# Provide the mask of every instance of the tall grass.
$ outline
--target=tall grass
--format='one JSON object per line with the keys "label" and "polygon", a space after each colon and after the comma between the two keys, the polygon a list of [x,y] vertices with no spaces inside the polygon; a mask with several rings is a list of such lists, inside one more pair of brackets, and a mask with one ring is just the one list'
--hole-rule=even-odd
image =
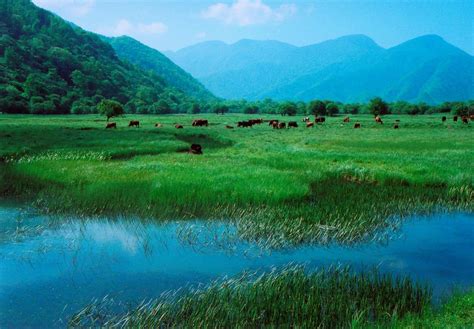
{"label": "tall grass", "polygon": [[401,318],[408,314],[421,314],[430,303],[431,292],[428,287],[417,284],[406,278],[394,277],[374,271],[355,273],[348,269],[335,268],[306,274],[302,267],[292,267],[279,271],[275,271],[258,276],[245,274],[238,278],[218,281],[203,289],[197,289],[180,296],[175,294],[170,297],[143,304],[124,315],[113,316],[104,312],[99,305],[91,305],[76,314],[70,321],[70,326],[96,326],[136,328],[140,327],[153,328],[251,328],[268,327],[337,328],[379,322],[388,322],[394,317]]}

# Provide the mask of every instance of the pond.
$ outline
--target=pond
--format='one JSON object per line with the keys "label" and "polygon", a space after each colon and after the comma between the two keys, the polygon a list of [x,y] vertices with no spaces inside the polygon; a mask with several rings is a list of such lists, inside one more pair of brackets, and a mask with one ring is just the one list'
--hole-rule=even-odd
{"label": "pond", "polygon": [[408,275],[415,279],[431,283],[436,297],[455,289],[474,285],[474,215],[461,213],[443,214],[408,218],[385,243],[371,242],[349,247],[337,245],[319,246],[305,246],[280,250],[262,250],[258,246],[235,239],[235,229],[221,222],[210,223],[205,221],[160,223],[127,219],[66,219],[37,215],[34,211],[3,205],[0,209],[0,328],[44,327],[66,327],[68,317],[92,301],[106,296],[122,305],[132,306],[143,300],[159,297],[161,293],[174,289],[204,284],[221,277],[235,275],[245,270],[262,271],[291,264],[303,264],[309,269],[334,265],[350,265],[357,269],[377,267],[382,271]]}

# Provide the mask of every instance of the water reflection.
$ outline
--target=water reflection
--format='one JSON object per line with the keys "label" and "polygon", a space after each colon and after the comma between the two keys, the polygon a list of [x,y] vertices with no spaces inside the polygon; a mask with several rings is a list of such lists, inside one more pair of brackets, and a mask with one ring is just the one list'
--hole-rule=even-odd
{"label": "water reflection", "polygon": [[453,285],[470,286],[474,281],[474,217],[469,214],[443,214],[409,220],[384,244],[373,242],[350,247],[331,245],[324,247],[307,246],[274,251],[262,249],[257,245],[239,240],[235,227],[213,222],[172,222],[162,223],[125,219],[95,219],[79,220],[39,216],[31,210],[24,210],[14,207],[0,207],[0,327],[64,327],[67,317],[96,298],[110,297],[124,307],[135,305],[142,300],[156,297],[165,291],[207,282],[226,275],[231,276],[246,270],[264,270],[276,266],[283,266],[291,262],[307,264],[308,269],[336,264],[351,265],[357,268],[377,266],[380,270],[411,275],[414,279],[427,280],[432,284],[437,295],[450,289]]}

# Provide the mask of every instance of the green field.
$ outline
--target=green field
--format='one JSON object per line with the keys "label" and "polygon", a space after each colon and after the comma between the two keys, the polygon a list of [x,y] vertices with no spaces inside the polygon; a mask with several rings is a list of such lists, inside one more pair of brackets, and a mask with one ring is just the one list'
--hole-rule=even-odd
{"label": "green field", "polygon": [[[296,120],[301,126],[296,129],[273,130],[266,123],[252,128],[237,128],[236,123],[252,116],[207,114],[196,116],[185,115],[149,116],[130,115],[110,120],[118,123],[118,129],[105,129],[105,119],[96,115],[78,116],[0,116],[0,192],[3,197],[27,200],[46,212],[92,215],[135,215],[160,219],[180,218],[227,219],[236,221],[243,237],[250,239],[270,239],[276,243],[299,243],[331,237],[346,241],[362,238],[375,229],[385,225],[387,218],[442,208],[454,208],[472,211],[474,195],[474,155],[472,122],[468,125],[450,120],[443,124],[440,116],[385,116],[383,125],[376,124],[371,116],[352,116],[350,123],[342,124],[342,117],[328,118],[327,122],[312,129],[304,128],[300,117],[263,116],[265,119]],[[202,144],[204,155],[194,155],[186,153],[191,143]],[[191,127],[192,119],[201,117],[210,120],[210,127]],[[128,128],[128,120],[140,120],[141,128]],[[361,129],[353,129],[355,120],[363,124]],[[394,120],[400,120],[400,129],[393,129]],[[184,124],[184,129],[173,128],[175,123]],[[162,123],[164,128],[155,128],[153,123]],[[233,125],[236,129],[225,129],[225,125]]]}

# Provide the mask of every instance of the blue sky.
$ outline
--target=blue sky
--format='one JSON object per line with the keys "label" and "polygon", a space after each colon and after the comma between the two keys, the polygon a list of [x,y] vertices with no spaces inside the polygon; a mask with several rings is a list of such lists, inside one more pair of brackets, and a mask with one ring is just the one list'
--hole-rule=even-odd
{"label": "blue sky", "polygon": [[297,45],[306,45],[350,34],[364,34],[370,37],[383,47],[390,47],[412,38],[426,34],[438,34],[449,42],[474,55],[473,35],[474,9],[474,0],[416,0],[412,1],[378,0],[273,1],[269,0],[219,0],[215,1],[195,0],[182,1],[160,0],[32,0],[39,6],[52,11],[87,30],[111,36],[129,35],[150,46],[160,50],[174,50],[207,40],[221,40],[231,44],[241,39],[277,40]]}

